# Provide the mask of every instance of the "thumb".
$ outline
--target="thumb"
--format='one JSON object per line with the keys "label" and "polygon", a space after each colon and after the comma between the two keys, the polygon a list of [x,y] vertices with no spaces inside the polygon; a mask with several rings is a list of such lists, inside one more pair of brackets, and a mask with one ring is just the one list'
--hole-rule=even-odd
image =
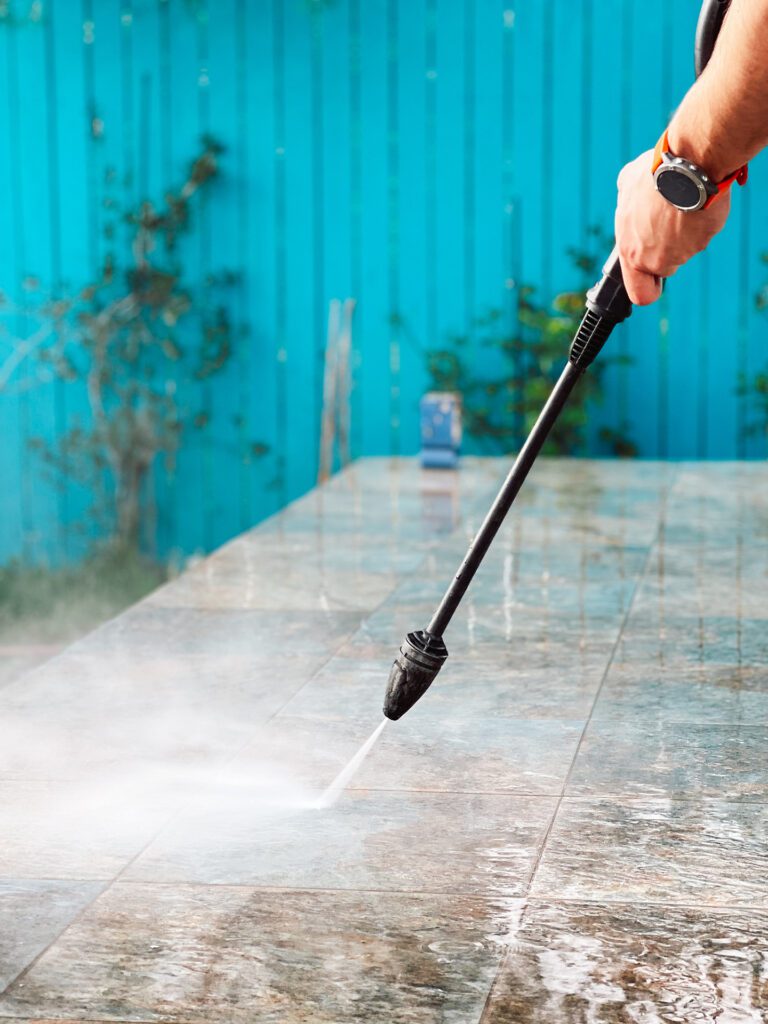
{"label": "thumb", "polygon": [[662,292],[662,278],[643,271],[628,265],[621,259],[622,275],[627,292],[633,305],[643,306],[655,302],[660,296]]}

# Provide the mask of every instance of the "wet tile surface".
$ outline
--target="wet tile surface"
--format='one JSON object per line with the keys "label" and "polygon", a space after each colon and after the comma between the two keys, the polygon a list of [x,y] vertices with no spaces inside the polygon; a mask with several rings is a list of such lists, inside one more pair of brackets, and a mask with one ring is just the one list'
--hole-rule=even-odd
{"label": "wet tile surface", "polygon": [[709,1024],[716,1021],[761,1024],[768,1009],[768,913],[729,910],[716,914],[667,906],[531,903],[499,977],[482,1024],[634,1024],[639,1021],[668,1024]]}
{"label": "wet tile surface", "polygon": [[404,896],[400,894],[271,892],[242,888],[118,884],[100,898],[40,961],[24,981],[0,999],[0,1013],[23,1015],[31,1009],[42,1015],[82,1017],[86,1015],[107,1020],[173,1020],[228,1024],[234,1022],[339,1024],[364,1021],[463,1024],[478,1021],[501,956],[503,938],[518,909],[514,903],[494,904],[464,897]]}
{"label": "wet tile surface", "polygon": [[768,746],[768,726],[671,721],[646,722],[640,719],[628,721],[593,720],[586,732],[568,788],[569,795],[671,796],[676,797],[702,796],[768,803],[768,773],[766,769],[766,750]]}
{"label": "wet tile surface", "polygon": [[537,872],[532,892],[537,897],[555,896],[600,901],[686,903],[699,906],[734,905],[768,908],[768,880],[765,869],[768,840],[768,805],[737,804],[718,800],[635,800],[622,803],[606,800],[564,800]]}
{"label": "wet tile surface", "polygon": [[518,896],[524,892],[557,801],[482,795],[352,791],[344,795],[332,808],[297,806],[292,809],[263,803],[258,809],[250,796],[212,794],[213,805],[194,809],[173,822],[130,868],[124,877],[149,881],[193,881],[305,888],[479,893],[485,895]]}
{"label": "wet tile surface", "polygon": [[[459,472],[423,472],[413,460],[361,460],[47,663],[0,687],[0,1021],[114,1021],[436,1024],[643,1024],[766,1020],[768,745],[768,474],[761,464],[668,465],[634,462],[540,460],[446,634],[450,658],[431,690],[400,722],[389,724],[354,772],[345,771],[379,723],[385,678],[404,632],[425,625],[508,468],[503,460],[465,459]],[[341,772],[336,802],[317,803]]]}

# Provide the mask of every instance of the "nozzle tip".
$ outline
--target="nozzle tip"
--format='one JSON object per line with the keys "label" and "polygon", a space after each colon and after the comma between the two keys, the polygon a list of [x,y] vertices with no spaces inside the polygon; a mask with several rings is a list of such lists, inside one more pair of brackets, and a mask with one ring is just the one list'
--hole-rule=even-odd
{"label": "nozzle tip", "polygon": [[383,711],[385,716],[392,720],[398,720],[420,699],[434,680],[448,656],[448,652],[441,637],[432,636],[424,631],[418,631],[407,635],[400,648],[391,670],[386,690]]}

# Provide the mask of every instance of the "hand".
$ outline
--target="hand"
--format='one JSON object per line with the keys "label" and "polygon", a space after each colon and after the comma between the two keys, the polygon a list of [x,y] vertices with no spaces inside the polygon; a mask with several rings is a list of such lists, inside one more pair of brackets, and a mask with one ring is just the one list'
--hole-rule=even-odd
{"label": "hand", "polygon": [[677,210],[657,192],[651,171],[653,152],[647,151],[623,168],[618,177],[618,198],[615,219],[616,243],[619,251],[625,287],[632,303],[636,305],[647,305],[657,300],[661,294],[662,279],[672,276],[678,268],[707,246],[712,237],[724,227],[730,208],[730,189],[726,191],[706,209],[685,213]]}

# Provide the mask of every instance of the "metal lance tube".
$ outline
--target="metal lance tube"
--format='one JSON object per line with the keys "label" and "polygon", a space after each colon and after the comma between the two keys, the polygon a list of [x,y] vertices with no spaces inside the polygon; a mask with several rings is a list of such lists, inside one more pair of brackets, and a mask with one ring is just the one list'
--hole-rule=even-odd
{"label": "metal lance tube", "polygon": [[548,435],[580,376],[582,371],[569,360],[514,463],[503,485],[470,546],[456,574],[427,628],[427,633],[434,636],[442,636],[479,566],[504,520],[512,504],[546,440]]}

